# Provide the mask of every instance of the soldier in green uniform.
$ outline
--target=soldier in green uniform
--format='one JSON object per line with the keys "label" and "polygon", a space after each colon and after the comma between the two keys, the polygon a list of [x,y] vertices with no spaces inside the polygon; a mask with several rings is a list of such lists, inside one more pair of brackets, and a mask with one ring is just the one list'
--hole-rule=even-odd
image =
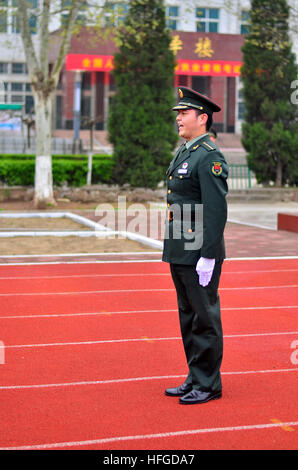
{"label": "soldier in green uniform", "polygon": [[180,404],[191,404],[202,403],[222,397],[222,387],[220,371],[223,351],[223,340],[218,289],[223,261],[225,257],[225,248],[223,235],[227,217],[227,206],[226,202],[228,167],[224,157],[216,145],[210,139],[208,132],[212,124],[212,113],[220,111],[220,107],[204,96],[186,87],[179,87],[180,102],[172,109],[177,111],[177,123],[180,137],[184,138],[186,142],[181,146],[167,171],[167,198],[168,214],[164,239],[163,261],[170,263],[171,274],[176,289],[181,332],[188,368],[188,374],[183,384],[174,388],[169,388],[164,392],[168,396],[180,397]]}

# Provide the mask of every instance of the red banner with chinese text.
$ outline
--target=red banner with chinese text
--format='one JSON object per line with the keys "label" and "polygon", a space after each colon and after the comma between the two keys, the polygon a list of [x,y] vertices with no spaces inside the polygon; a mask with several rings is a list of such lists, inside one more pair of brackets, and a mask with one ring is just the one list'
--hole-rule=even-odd
{"label": "red banner with chinese text", "polygon": [[[195,75],[218,76],[228,76],[233,77],[240,76],[240,71],[242,64],[241,62],[229,61],[201,60],[188,60],[178,59],[175,71],[176,75]],[[113,56],[105,55],[75,54],[68,54],[66,57],[66,70],[91,71],[101,71],[110,72],[113,68]]]}
{"label": "red banner with chinese text", "polygon": [[242,64],[241,62],[229,61],[202,60],[184,60],[178,59],[176,68],[175,73],[179,75],[195,75],[218,76],[228,76],[233,77],[240,76],[240,71]]}
{"label": "red banner with chinese text", "polygon": [[89,71],[105,71],[110,72],[113,68],[113,56],[105,55],[76,54],[67,54],[66,59],[66,70]]}

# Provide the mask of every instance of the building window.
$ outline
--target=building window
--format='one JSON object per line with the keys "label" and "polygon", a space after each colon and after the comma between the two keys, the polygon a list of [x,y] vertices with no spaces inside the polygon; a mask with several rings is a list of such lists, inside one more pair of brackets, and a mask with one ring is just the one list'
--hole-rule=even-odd
{"label": "building window", "polygon": [[63,112],[63,97],[58,95],[56,98],[56,129],[62,129],[63,127],[63,118],[62,120]]}
{"label": "building window", "polygon": [[[29,23],[31,34],[36,34],[37,32],[37,16],[32,12],[38,8],[38,0],[27,0]],[[11,18],[11,32],[17,34],[21,33],[20,32],[20,27],[18,18],[15,12],[15,9],[18,8],[18,0],[12,0],[11,6],[14,8]]]}
{"label": "building window", "polygon": [[29,18],[29,23],[31,34],[37,34],[37,17],[35,15],[31,14]]}
{"label": "building window", "polygon": [[[62,26],[66,25],[72,5],[73,2],[70,0],[62,0],[61,4],[61,8],[63,12],[61,15],[61,24]],[[88,2],[84,1],[80,7],[79,12],[75,21],[76,24],[80,26],[87,24],[87,20],[86,13],[88,6]]]}
{"label": "building window", "polygon": [[248,34],[249,32],[249,25],[250,15],[248,11],[242,10],[241,13],[241,18],[240,33],[243,34]]}
{"label": "building window", "polygon": [[[8,25],[7,16],[7,11],[3,10],[1,11],[0,12],[0,33],[6,33],[7,31],[7,23]],[[1,2],[0,4],[0,10],[1,8]]]}
{"label": "building window", "polygon": [[25,98],[25,113],[28,114],[32,114],[34,111],[34,100],[32,95],[26,95]]}
{"label": "building window", "polygon": [[13,14],[12,16],[11,29],[12,33],[14,33],[19,34],[20,32],[19,20],[16,14]]}
{"label": "building window", "polygon": [[8,0],[0,0],[0,33],[5,33],[7,32],[8,24],[8,14],[7,10],[8,4]]}
{"label": "building window", "polygon": [[27,72],[27,68],[25,63],[12,63],[12,74],[26,74]]}
{"label": "building window", "polygon": [[215,8],[196,8],[196,28],[198,32],[215,32],[215,33],[219,32],[219,24],[220,10]]}
{"label": "building window", "polygon": [[178,30],[179,26],[179,7],[177,6],[170,6],[166,7],[166,22],[167,28],[171,29],[172,30]]}
{"label": "building window", "polygon": [[0,103],[4,103],[7,102],[7,96],[5,92],[7,89],[7,85],[6,83],[6,87],[4,82],[0,80]]}
{"label": "building window", "polygon": [[106,2],[105,7],[104,19],[106,27],[107,26],[118,26],[124,21],[128,11],[129,6],[125,3],[111,2]]}
{"label": "building window", "polygon": [[91,73],[89,72],[87,72],[82,74],[82,90],[91,90]]}
{"label": "building window", "polygon": [[14,103],[23,103],[24,101],[24,96],[22,95],[11,95],[11,102]]}
{"label": "building window", "polygon": [[11,91],[23,91],[23,83],[18,83],[19,82],[15,83],[11,83]]}
{"label": "building window", "polygon": [[0,62],[0,74],[7,74],[8,72],[8,63]]}
{"label": "building window", "polygon": [[[38,0],[27,0],[27,5],[29,9],[34,9],[38,8]],[[12,7],[16,7],[17,9],[19,1],[17,0],[12,0]]]}
{"label": "building window", "polygon": [[243,91],[241,87],[238,92],[238,118],[239,120],[243,120],[245,116],[245,113],[246,109],[243,95]]}

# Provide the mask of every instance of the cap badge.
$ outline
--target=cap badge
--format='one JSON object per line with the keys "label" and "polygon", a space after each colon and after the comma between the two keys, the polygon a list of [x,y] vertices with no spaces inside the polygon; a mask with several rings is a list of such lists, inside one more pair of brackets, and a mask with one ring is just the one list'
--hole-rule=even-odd
{"label": "cap badge", "polygon": [[181,89],[179,89],[179,95],[182,100],[183,97],[183,93]]}

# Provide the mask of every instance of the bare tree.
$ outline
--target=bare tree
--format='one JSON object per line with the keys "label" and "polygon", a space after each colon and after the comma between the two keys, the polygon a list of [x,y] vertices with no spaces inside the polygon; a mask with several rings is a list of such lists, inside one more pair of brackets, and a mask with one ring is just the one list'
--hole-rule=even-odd
{"label": "bare tree", "polygon": [[35,188],[34,203],[35,207],[43,207],[47,204],[56,204],[53,195],[52,168],[51,147],[52,125],[52,103],[59,79],[60,72],[63,66],[66,55],[69,49],[72,31],[80,9],[85,1],[81,0],[74,0],[68,3],[68,13],[61,35],[61,40],[59,52],[56,61],[50,71],[49,64],[50,32],[51,9],[54,3],[50,0],[43,0],[39,11],[38,34],[38,39],[34,44],[32,37],[30,26],[30,6],[28,0],[19,0],[18,4],[17,13],[25,55],[35,103],[36,147],[35,182]]}

